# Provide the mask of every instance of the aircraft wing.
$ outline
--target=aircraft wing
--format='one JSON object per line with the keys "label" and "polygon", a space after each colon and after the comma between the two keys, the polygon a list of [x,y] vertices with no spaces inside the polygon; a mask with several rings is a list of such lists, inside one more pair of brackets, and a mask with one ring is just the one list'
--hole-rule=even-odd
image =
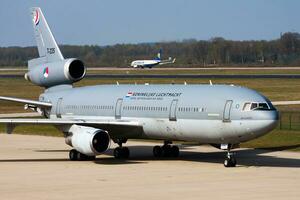
{"label": "aircraft wing", "polygon": [[136,137],[142,134],[143,134],[143,128],[141,124],[138,124],[140,123],[136,121],[122,120],[97,120],[99,119],[95,120],[63,119],[32,119],[26,118],[20,119],[22,118],[15,119],[17,118],[14,118],[10,119],[0,119],[0,124],[6,124],[6,133],[10,134],[17,125],[52,125],[56,126],[63,125],[73,125],[73,124],[92,127],[97,128],[108,131],[111,136],[112,137],[125,136],[129,138],[132,136]]}
{"label": "aircraft wing", "polygon": [[272,101],[272,103],[274,106],[287,105],[300,105],[300,101]]}
{"label": "aircraft wing", "polygon": [[8,97],[0,96],[0,100],[7,101],[9,101],[14,102],[27,104],[32,106],[41,107],[52,107],[52,104],[51,103],[38,101],[25,99],[18,98],[12,97]]}
{"label": "aircraft wing", "polygon": [[175,57],[172,61],[172,59],[164,60],[163,60],[158,64],[161,65],[167,64],[171,64],[175,63],[176,59]]}

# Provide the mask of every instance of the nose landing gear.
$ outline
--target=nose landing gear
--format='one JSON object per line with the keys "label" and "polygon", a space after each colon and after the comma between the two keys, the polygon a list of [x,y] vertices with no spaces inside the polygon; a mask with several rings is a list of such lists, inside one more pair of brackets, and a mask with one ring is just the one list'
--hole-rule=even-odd
{"label": "nose landing gear", "polygon": [[235,156],[234,158],[234,153],[228,151],[227,154],[227,156],[224,161],[224,166],[227,167],[236,167],[237,162]]}
{"label": "nose landing gear", "polygon": [[233,146],[234,145],[228,144],[221,144],[221,149],[226,150],[227,150],[227,155],[224,161],[224,166],[227,167],[236,167],[237,162],[233,152],[231,152],[231,150]]}

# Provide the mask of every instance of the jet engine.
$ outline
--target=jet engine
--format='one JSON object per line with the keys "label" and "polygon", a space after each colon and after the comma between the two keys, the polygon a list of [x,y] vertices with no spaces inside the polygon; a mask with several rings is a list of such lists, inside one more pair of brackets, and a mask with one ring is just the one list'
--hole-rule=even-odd
{"label": "jet engine", "polygon": [[80,80],[84,78],[86,73],[86,68],[81,60],[73,58],[55,62],[45,62],[42,57],[37,59],[29,60],[28,66],[29,64],[29,72],[25,74],[25,79],[39,86],[46,87],[46,88],[51,87],[57,85],[67,84],[71,84]]}
{"label": "jet engine", "polygon": [[104,152],[109,148],[110,144],[110,139],[109,135],[106,131],[99,129],[84,126],[72,125],[68,132],[68,136],[66,138],[66,144],[67,144],[73,147],[79,152],[88,156],[91,156],[98,155]]}

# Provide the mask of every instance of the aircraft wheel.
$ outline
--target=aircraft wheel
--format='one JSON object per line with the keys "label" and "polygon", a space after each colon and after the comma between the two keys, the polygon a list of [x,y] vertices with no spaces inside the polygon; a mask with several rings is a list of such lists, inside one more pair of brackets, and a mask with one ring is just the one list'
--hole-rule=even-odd
{"label": "aircraft wheel", "polygon": [[77,156],[78,152],[74,149],[73,149],[69,151],[69,159],[72,161],[76,161],[77,160]]}
{"label": "aircraft wheel", "polygon": [[174,157],[178,157],[179,155],[179,150],[178,146],[172,146],[171,149],[171,156]]}
{"label": "aircraft wheel", "polygon": [[233,157],[229,158],[226,158],[224,162],[224,166],[227,167],[235,167],[237,163],[235,158]]}
{"label": "aircraft wheel", "polygon": [[159,146],[154,146],[153,149],[153,153],[154,157],[161,157],[163,152],[162,153],[162,148]]}
{"label": "aircraft wheel", "polygon": [[164,145],[162,146],[163,156],[166,157],[170,157],[172,154],[172,147],[169,145]]}
{"label": "aircraft wheel", "polygon": [[125,159],[129,157],[130,153],[129,149],[126,147],[124,147],[120,148],[122,147],[118,147],[114,149],[114,157],[117,159]]}
{"label": "aircraft wheel", "polygon": [[96,159],[96,156],[87,156],[87,160],[92,161]]}
{"label": "aircraft wheel", "polygon": [[79,161],[83,161],[88,160],[88,156],[85,155],[79,152],[77,152],[77,160]]}
{"label": "aircraft wheel", "polygon": [[123,158],[127,158],[125,159],[129,158],[130,152],[128,147],[123,147],[122,149],[123,153],[122,151],[123,154]]}
{"label": "aircraft wheel", "polygon": [[114,156],[116,159],[120,159],[121,157],[122,151],[121,153],[121,149],[122,148],[119,147],[115,148],[113,154],[114,152]]}

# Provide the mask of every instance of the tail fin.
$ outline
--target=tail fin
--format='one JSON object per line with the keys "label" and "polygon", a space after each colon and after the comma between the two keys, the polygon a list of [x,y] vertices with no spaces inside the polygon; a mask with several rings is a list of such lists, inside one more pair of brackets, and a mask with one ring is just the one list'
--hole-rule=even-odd
{"label": "tail fin", "polygon": [[34,7],[30,9],[31,13],[32,21],[33,22],[34,34],[37,44],[39,55],[45,62],[49,62],[60,61],[64,59],[58,46],[54,38],[41,10],[39,7]]}
{"label": "tail fin", "polygon": [[154,59],[157,60],[161,60],[162,49],[160,49],[160,51],[158,53],[156,58]]}

